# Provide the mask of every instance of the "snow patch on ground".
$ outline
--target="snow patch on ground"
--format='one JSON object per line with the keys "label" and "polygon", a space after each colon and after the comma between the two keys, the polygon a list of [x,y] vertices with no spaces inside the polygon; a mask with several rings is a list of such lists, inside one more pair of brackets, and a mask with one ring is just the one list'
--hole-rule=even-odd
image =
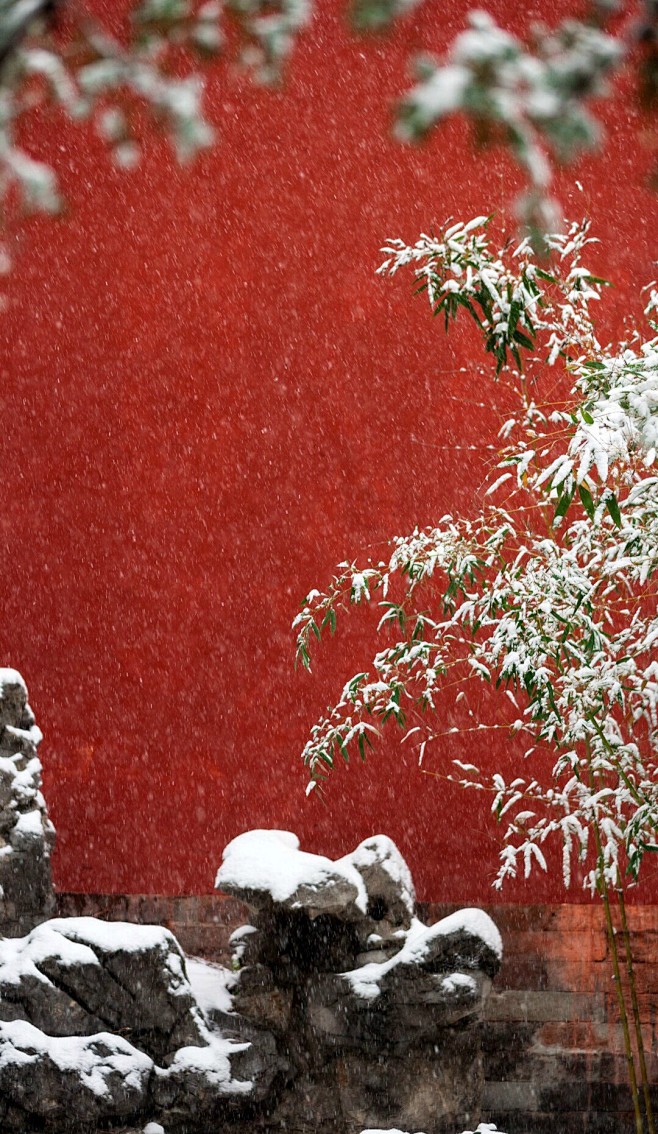
{"label": "snow patch on ground", "polygon": [[[504,1134],[504,1132],[498,1130],[497,1125],[490,1123],[480,1123],[477,1127],[475,1131],[463,1131],[462,1134]],[[371,1129],[363,1130],[360,1134],[409,1134],[394,1128],[389,1129]],[[416,1132],[416,1134],[422,1134],[422,1132]]]}

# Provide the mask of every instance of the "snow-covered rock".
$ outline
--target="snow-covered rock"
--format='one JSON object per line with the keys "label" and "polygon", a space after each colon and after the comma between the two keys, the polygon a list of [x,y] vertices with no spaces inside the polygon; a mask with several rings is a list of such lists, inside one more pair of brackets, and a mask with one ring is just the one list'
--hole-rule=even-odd
{"label": "snow-covered rock", "polygon": [[368,916],[380,922],[385,921],[396,927],[403,925],[408,927],[415,912],[416,900],[415,889],[409,868],[396,845],[387,835],[377,835],[365,840],[350,854],[339,860],[340,864],[354,867],[362,876],[368,896]]}
{"label": "snow-covered rock", "polygon": [[392,1045],[401,1050],[440,1040],[447,1029],[469,1020],[475,1022],[479,1020],[502,955],[502,945],[498,931],[491,919],[480,910],[463,910],[427,928],[416,918],[404,936],[402,946],[394,956],[383,962],[371,962],[346,972],[318,975],[309,993],[309,1019],[318,1039],[334,1046],[352,1046],[358,1042],[364,1049]]}
{"label": "snow-covered rock", "polygon": [[176,1123],[216,1112],[218,1104],[229,1098],[254,1096],[254,1085],[252,1081],[233,1078],[231,1055],[249,1049],[249,1044],[236,1044],[219,1037],[212,1037],[210,1043],[204,1046],[189,1046],[179,1049],[166,1068],[156,1068],[152,1086],[152,1101],[165,1123],[172,1121]]}
{"label": "snow-covered rock", "polygon": [[[415,893],[411,873],[394,843],[384,835],[374,836],[337,861],[304,852],[290,833],[257,831],[242,835],[227,847],[216,884],[249,903],[253,922],[233,934],[234,960],[239,979],[231,990],[234,1013],[258,1027],[266,1024],[290,1064],[291,1087],[275,1102],[271,1124],[301,1134],[307,1130],[311,1114],[315,1128],[341,1134],[367,1126],[397,1125],[401,1129],[424,1129],[430,1134],[451,1134],[476,1116],[482,1077],[479,1028],[484,1004],[503,952],[497,926],[480,910],[463,910],[430,927],[415,918]],[[359,897],[335,900],[347,881]]]}
{"label": "snow-covered rock", "polygon": [[[306,1134],[311,1123],[320,1134],[346,1134],[367,1127],[425,1130],[429,1134],[451,1134],[475,1119],[482,1078],[479,1023],[490,982],[500,963],[502,948],[497,928],[481,910],[464,910],[428,927],[415,918],[415,893],[409,869],[391,839],[376,835],[337,861],[303,852],[291,833],[258,831],[240,836],[227,847],[217,883],[250,903],[252,922],[232,934],[235,972],[197,959],[187,961],[171,933],[165,928],[79,918],[48,920],[21,937],[0,939],[0,1130],[30,1134],[40,1130],[55,1134],[95,1134],[119,1126],[128,1134],[175,1130],[201,1134],[213,1128],[243,1134],[252,1128]],[[24,711],[24,687],[12,679],[0,699],[0,723]],[[22,813],[28,839],[31,811]]]}
{"label": "snow-covered rock", "polygon": [[36,751],[42,737],[29,704],[27,688],[21,675],[14,669],[0,668],[0,933],[12,936],[24,932],[51,914],[54,905],[50,861],[55,835],[41,790],[42,767]]}
{"label": "snow-covered rock", "polygon": [[80,1126],[105,1120],[132,1116],[144,1108],[153,1068],[152,1060],[122,1037],[104,1032],[87,1037],[52,1037],[22,1019],[0,1024],[0,1118],[2,1129],[23,1131],[32,1120],[47,1120],[51,1128]]}
{"label": "snow-covered rock", "polygon": [[[273,1079],[283,1066],[272,1035],[258,1031],[257,1043],[252,1043],[253,1026],[232,1016],[229,986],[236,979],[226,971],[198,960],[189,964],[201,1005],[188,978],[185,958],[172,934],[163,927],[101,921],[92,917],[45,921],[24,938],[0,940],[0,1129],[28,1130],[43,1119],[53,1131],[78,1130],[121,1118],[134,1122],[141,1117],[187,1124],[186,1129],[216,1118],[222,1107],[247,1098],[250,1106],[268,1096]],[[222,1034],[217,1025],[225,1019],[228,1034]]]}
{"label": "snow-covered rock", "polygon": [[216,887],[241,899],[256,910],[276,903],[278,908],[292,911],[302,909],[311,917],[325,914],[352,922],[366,913],[367,897],[364,881],[355,866],[346,861],[332,862],[329,858],[300,851],[298,837],[291,832],[274,830],[253,830],[240,835],[229,843],[223,852],[223,861],[216,878]]}
{"label": "snow-covered rock", "polygon": [[185,959],[175,938],[166,928],[106,922],[92,918],[53,919],[35,928],[26,938],[0,940],[0,1019],[16,1019],[18,1014],[52,1036],[90,1036],[99,1031],[114,1031],[137,1043],[152,1059],[163,1060],[184,1045],[206,1042],[207,1028],[186,975]]}

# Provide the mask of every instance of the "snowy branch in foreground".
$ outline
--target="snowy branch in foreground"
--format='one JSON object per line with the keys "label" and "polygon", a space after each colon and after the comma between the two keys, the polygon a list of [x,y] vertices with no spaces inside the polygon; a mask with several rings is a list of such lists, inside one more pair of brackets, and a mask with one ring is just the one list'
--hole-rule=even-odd
{"label": "snowy branch in foreground", "polygon": [[[37,105],[56,104],[72,119],[92,119],[100,136],[108,143],[117,166],[132,167],[140,161],[140,108],[147,108],[155,125],[165,133],[182,163],[213,143],[216,134],[201,110],[205,84],[199,66],[219,53],[225,42],[222,20],[228,15],[239,30],[242,61],[265,83],[277,80],[299,31],[308,23],[311,13],[310,0],[230,0],[224,7],[216,0],[143,0],[133,9],[127,38],[121,40],[83,10],[67,16],[66,32],[55,38],[49,25],[53,15],[49,5],[0,0],[0,200],[14,199],[25,211],[55,212],[62,206],[54,170],[26,153],[17,141],[22,117]],[[183,50],[197,62],[183,78],[179,73]],[[24,17],[17,21],[18,8]]]}
{"label": "snowy branch in foreground", "polygon": [[396,132],[405,141],[416,141],[449,115],[460,112],[470,116],[479,143],[504,142],[528,176],[528,192],[516,202],[521,219],[536,236],[551,230],[558,217],[558,209],[547,193],[552,179],[551,158],[566,163],[580,152],[597,147],[601,137],[600,126],[587,107],[587,100],[608,93],[605,80],[624,58],[626,44],[595,26],[569,18],[552,31],[536,27],[528,44],[498,26],[490,14],[476,9],[469,14],[469,28],[456,37],[442,61],[422,60],[418,62],[418,81],[399,104]]}

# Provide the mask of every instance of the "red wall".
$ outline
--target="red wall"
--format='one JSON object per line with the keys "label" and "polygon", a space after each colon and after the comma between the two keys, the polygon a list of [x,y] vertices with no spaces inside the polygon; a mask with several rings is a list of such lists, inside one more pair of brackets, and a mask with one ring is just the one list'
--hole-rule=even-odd
{"label": "red wall", "polygon": [[[294,55],[283,90],[260,92],[224,61],[211,73],[208,106],[221,142],[190,169],[178,169],[163,142],[150,138],[138,172],[118,173],[85,128],[44,117],[31,122],[29,144],[57,164],[71,207],[64,221],[34,220],[13,231],[16,264],[2,321],[2,660],[23,670],[42,729],[46,791],[59,835],[55,878],[62,889],[141,892],[208,891],[225,842],[249,826],[278,826],[296,829],[306,848],[337,856],[374,831],[389,832],[410,860],[422,897],[445,901],[486,901],[496,865],[497,833],[482,802],[417,771],[413,755],[397,748],[397,736],[364,767],[335,777],[325,805],[306,800],[299,753],[312,722],[366,658],[367,621],[355,620],[320,657],[313,676],[293,672],[290,623],[306,590],[327,579],[335,563],[368,547],[379,557],[384,539],[476,503],[498,420],[497,392],[481,385],[460,340],[446,341],[405,279],[387,284],[374,275],[382,239],[503,207],[516,192],[516,174],[503,159],[475,155],[460,124],[443,128],[423,149],[404,148],[388,139],[389,103],[404,86],[408,53],[443,46],[463,23],[465,2],[441,10],[427,3],[388,39],[348,36],[338,5],[328,4]],[[618,332],[633,289],[653,278],[658,244],[658,207],[646,184],[652,141],[627,104],[614,116],[605,157],[578,164],[582,195],[566,177],[558,188],[569,216],[589,210],[604,244],[595,266],[620,284],[604,308],[609,333]],[[532,900],[563,900],[560,883],[537,879]],[[437,752],[433,770],[454,755],[480,751],[465,741]],[[499,0],[494,10],[509,25],[517,5]],[[507,891],[507,901],[529,900],[521,882]]]}

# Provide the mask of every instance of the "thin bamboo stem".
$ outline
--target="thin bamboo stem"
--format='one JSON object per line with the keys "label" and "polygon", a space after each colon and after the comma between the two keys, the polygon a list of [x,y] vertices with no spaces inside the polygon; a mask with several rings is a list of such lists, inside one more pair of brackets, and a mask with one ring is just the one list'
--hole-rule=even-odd
{"label": "thin bamboo stem", "polygon": [[[605,872],[605,863],[600,829],[597,815],[594,811],[592,821],[596,850],[596,876],[597,890],[603,902],[607,938],[611,956],[614,982],[616,990],[624,1043],[624,1049],[633,1104],[636,1134],[644,1134],[644,1130],[633,1050],[631,1040],[628,1017],[621,980],[621,974],[615,928],[613,922],[610,904],[609,890]],[[587,739],[586,746],[590,791],[594,787],[591,763],[591,748]]]}
{"label": "thin bamboo stem", "polygon": [[631,999],[638,1056],[647,1123],[649,1134],[656,1134],[656,1130],[651,1103],[650,1090],[642,1032],[639,1006],[633,961],[630,935],[627,918],[623,888],[619,887],[617,891],[617,898],[624,941],[627,973]]}
{"label": "thin bamboo stem", "polygon": [[642,1110],[640,1106],[640,1093],[638,1089],[638,1076],[635,1072],[635,1063],[631,1041],[631,1034],[622,985],[622,974],[619,965],[619,955],[617,947],[617,938],[610,908],[610,900],[606,880],[602,878],[599,893],[601,897],[606,917],[606,934],[610,951],[610,955],[613,960],[613,973],[617,995],[617,1002],[622,1023],[622,1031],[624,1035],[624,1050],[633,1100],[633,1109],[635,1117],[635,1134],[644,1134],[644,1124],[642,1120]]}

